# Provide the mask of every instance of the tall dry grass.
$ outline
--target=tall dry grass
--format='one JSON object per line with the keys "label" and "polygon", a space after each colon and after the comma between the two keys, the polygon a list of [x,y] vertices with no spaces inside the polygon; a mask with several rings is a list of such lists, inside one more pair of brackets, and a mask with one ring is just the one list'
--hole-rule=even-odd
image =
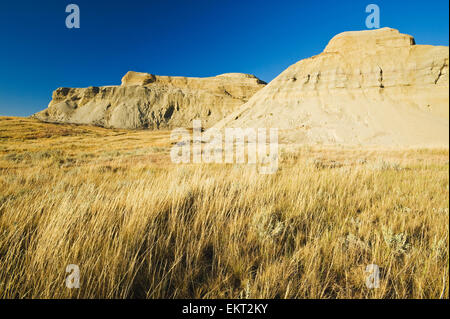
{"label": "tall dry grass", "polygon": [[[14,118],[0,118],[0,297],[5,298],[437,298],[448,298],[449,234],[449,181],[448,150],[391,150],[308,147],[283,152],[278,172],[273,175],[260,175],[254,167],[243,165],[171,165],[168,155],[170,144],[167,132],[132,132],[66,125],[42,124],[33,120]],[[81,271],[81,288],[69,290],[65,285],[67,264],[78,264]],[[369,264],[377,264],[381,269],[380,289],[367,289],[365,268]]]}

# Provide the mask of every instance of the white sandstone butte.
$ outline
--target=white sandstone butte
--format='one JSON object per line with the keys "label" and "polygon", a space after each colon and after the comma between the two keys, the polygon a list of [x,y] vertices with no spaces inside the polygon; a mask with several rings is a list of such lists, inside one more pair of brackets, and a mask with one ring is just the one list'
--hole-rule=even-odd
{"label": "white sandstone butte", "polygon": [[340,33],[332,39],[321,54],[298,62],[287,69],[251,98],[247,103],[218,123],[214,127],[220,129],[227,127],[256,128],[279,128],[280,142],[305,144],[375,145],[449,147],[449,48],[442,46],[416,45],[413,37],[401,33],[397,30],[389,28],[382,29]]}
{"label": "white sandstone butte", "polygon": [[205,127],[209,127],[229,114],[247,101],[252,95],[267,84],[252,75],[237,73],[230,73],[207,78],[196,78],[165,76],[159,76],[146,73],[129,72],[123,77],[121,86],[113,86],[78,88],[59,88],[53,92],[53,96],[48,108],[31,116],[47,122],[85,124],[96,125],[111,128],[140,129],[166,129],[180,127],[191,127],[193,119],[201,119]]}

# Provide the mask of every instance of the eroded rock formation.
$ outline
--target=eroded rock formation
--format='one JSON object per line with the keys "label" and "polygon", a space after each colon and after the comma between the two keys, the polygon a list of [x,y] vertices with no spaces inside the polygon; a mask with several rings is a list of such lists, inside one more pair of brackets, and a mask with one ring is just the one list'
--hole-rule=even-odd
{"label": "eroded rock formation", "polygon": [[268,127],[279,128],[282,141],[296,143],[399,145],[448,146],[449,140],[449,48],[441,46],[416,45],[413,37],[399,33],[396,29],[384,28],[376,30],[342,33],[334,37],[326,47],[323,53],[301,61],[291,66],[256,94],[244,105],[216,125],[217,128],[230,127]]}
{"label": "eroded rock formation", "polygon": [[201,119],[203,126],[209,127],[245,103],[253,95],[266,84],[252,75],[236,73],[223,74],[215,77],[205,78],[196,78],[160,76],[145,73],[129,72],[123,77],[121,86],[114,86],[79,88],[58,88],[53,94],[52,100],[46,109],[32,116],[43,121],[67,123],[90,124],[106,127],[135,129],[140,128],[158,129],[180,127],[192,127],[192,119]]}

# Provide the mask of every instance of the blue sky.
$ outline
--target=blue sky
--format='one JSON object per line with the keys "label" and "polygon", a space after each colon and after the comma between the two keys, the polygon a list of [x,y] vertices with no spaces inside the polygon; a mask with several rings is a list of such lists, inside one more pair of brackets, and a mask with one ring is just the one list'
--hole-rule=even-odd
{"label": "blue sky", "polygon": [[[51,99],[52,91],[58,87],[82,87],[120,84],[121,77],[129,70],[152,73],[160,75],[209,76],[230,72],[251,73],[268,82],[290,65],[301,59],[320,53],[334,35],[344,31],[365,29],[366,6],[373,2],[381,8],[381,27],[392,27],[415,37],[418,44],[449,45],[449,0],[369,1],[351,0],[334,1],[296,0],[291,1],[245,0],[130,0],[126,1],[76,0],[20,0],[0,0],[0,115],[26,116],[45,108]],[[67,29],[65,25],[66,14],[65,9],[69,3],[78,4],[81,12],[81,29]]]}

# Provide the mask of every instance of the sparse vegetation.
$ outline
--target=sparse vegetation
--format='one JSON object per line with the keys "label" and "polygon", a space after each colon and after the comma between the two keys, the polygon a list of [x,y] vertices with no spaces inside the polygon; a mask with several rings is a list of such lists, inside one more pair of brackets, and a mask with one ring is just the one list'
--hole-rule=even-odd
{"label": "sparse vegetation", "polygon": [[[169,157],[170,143],[169,132],[128,131],[69,125],[44,124],[34,120],[17,118],[0,118],[0,298],[340,298],[448,298],[449,232],[449,180],[448,149],[393,150],[313,146],[283,149],[278,172],[273,175],[260,175],[254,166],[240,165],[172,164]],[[81,289],[67,289],[64,283],[67,264],[78,264],[81,271]],[[381,270],[380,289],[368,289],[365,285],[365,269],[368,264],[378,264]]]}

